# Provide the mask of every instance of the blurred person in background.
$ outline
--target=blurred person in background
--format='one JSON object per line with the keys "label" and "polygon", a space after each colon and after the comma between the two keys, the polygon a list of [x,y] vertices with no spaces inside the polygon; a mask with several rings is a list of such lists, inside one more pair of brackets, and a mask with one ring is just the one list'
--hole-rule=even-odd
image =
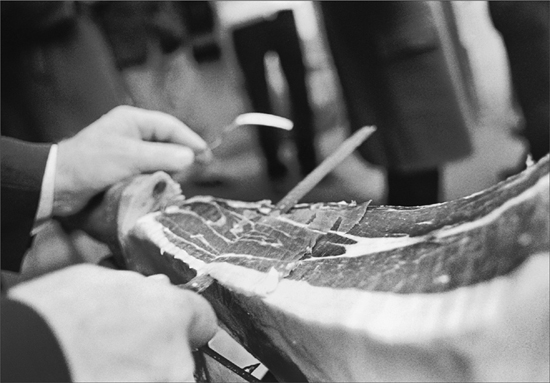
{"label": "blurred person in background", "polygon": [[114,107],[129,102],[123,87],[107,42],[94,21],[88,3],[67,1],[46,2],[26,1],[1,2],[1,70],[2,135],[34,142],[55,142],[73,135]]}
{"label": "blurred person in background", "polygon": [[445,59],[441,41],[438,35],[436,21],[427,2],[366,1],[350,2],[324,1],[318,3],[324,23],[326,37],[341,86],[349,123],[352,132],[366,125],[376,125],[378,129],[369,140],[357,150],[369,162],[386,168],[387,204],[408,206],[432,204],[441,201],[441,175],[443,165],[448,162],[464,158],[470,154],[472,149],[465,115],[461,108]]}
{"label": "blurred person in background", "polygon": [[185,35],[181,14],[172,2],[120,2],[34,1],[16,2],[0,2],[2,23],[2,135],[34,142],[54,142],[73,135],[118,105],[135,103],[124,82],[119,70],[146,62],[151,41],[158,42],[163,52],[170,53],[185,43]]}
{"label": "blurred person in background", "polygon": [[[514,93],[522,112],[525,124],[519,134],[525,138],[528,145],[527,151],[536,162],[549,152],[550,140],[550,99],[549,73],[550,63],[549,59],[550,39],[549,27],[550,23],[550,3],[546,1],[489,1],[489,9],[492,22],[502,37],[507,53]],[[513,173],[523,170],[525,166],[524,160]]]}
{"label": "blurred person in background", "polygon": [[[265,62],[266,55],[271,51],[277,54],[288,89],[291,116],[294,126],[291,136],[295,144],[300,176],[304,177],[317,167],[318,157],[315,141],[314,118],[308,91],[307,76],[302,44],[297,29],[293,9],[281,9],[279,4],[269,5],[268,1],[255,8],[251,7],[254,12],[247,13],[245,9],[238,14],[238,20],[234,20],[231,30],[233,45],[238,63],[243,76],[246,90],[253,111],[273,114],[275,102],[270,94]],[[281,159],[282,133],[274,129],[259,128],[257,132],[261,149],[264,156],[269,179],[276,183],[281,181],[288,175],[288,168]]]}

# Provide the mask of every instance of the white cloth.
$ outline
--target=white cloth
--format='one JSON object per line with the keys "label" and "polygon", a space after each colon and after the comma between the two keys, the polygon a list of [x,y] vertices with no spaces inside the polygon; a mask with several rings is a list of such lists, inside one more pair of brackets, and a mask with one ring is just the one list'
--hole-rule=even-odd
{"label": "white cloth", "polygon": [[51,218],[53,207],[54,198],[55,176],[57,157],[57,151],[58,147],[55,143],[51,148],[48,156],[44,176],[42,181],[40,198],[32,232],[34,236],[47,222]]}

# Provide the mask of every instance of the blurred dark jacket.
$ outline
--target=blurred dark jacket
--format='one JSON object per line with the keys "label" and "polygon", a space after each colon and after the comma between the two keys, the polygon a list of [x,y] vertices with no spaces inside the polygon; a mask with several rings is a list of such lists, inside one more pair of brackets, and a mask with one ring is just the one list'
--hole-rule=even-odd
{"label": "blurred dark jacket", "polygon": [[127,101],[123,86],[104,36],[91,18],[87,3],[69,2],[1,1],[0,5],[1,21],[1,105],[2,135],[35,142],[48,142],[57,141],[74,134],[114,107]]}
{"label": "blurred dark jacket", "polygon": [[529,145],[529,150],[534,160],[538,160],[547,154],[550,148],[550,7],[549,1],[489,1],[489,8],[492,22],[503,38],[506,49],[514,91],[522,111],[524,119],[524,128],[521,133],[526,139]]}
{"label": "blurred dark jacket", "polygon": [[412,171],[435,168],[448,161],[460,159],[471,153],[471,146],[467,125],[467,117],[460,104],[460,97],[454,85],[444,53],[443,44],[437,29],[437,22],[427,2],[381,1],[323,1],[318,3],[324,20],[327,39],[342,88],[343,96],[352,131],[366,125],[377,125],[378,130],[359,150],[362,156],[370,162],[395,170]]}
{"label": "blurred dark jacket", "polygon": [[43,178],[51,144],[33,144],[2,136],[0,149],[1,159],[1,252],[2,270],[7,270],[19,273],[26,250],[31,246],[31,232],[38,207]]}
{"label": "blurred dark jacket", "polygon": [[[38,205],[42,180],[51,144],[32,145],[2,136],[1,143],[1,155],[2,243],[2,270],[19,271],[24,253],[30,245],[30,234]],[[0,380],[4,382],[22,381],[35,382],[70,382],[70,374],[64,354],[52,330],[38,312],[23,303],[4,297],[4,282],[2,284],[1,314],[1,353]]]}
{"label": "blurred dark jacket", "polygon": [[106,36],[116,60],[118,68],[125,68],[142,64],[147,60],[149,45],[153,42],[159,44],[163,53],[171,53],[184,44],[186,40],[187,31],[185,27],[183,8],[178,2],[164,1],[97,1],[92,4],[94,16]]}

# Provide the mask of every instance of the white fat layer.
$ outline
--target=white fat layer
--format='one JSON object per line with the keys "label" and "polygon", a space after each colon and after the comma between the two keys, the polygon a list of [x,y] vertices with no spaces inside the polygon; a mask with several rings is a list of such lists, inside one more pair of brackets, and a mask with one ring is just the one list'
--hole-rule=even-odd
{"label": "white fat layer", "polygon": [[502,308],[519,282],[513,275],[523,274],[522,283],[534,283],[527,275],[526,268],[532,273],[541,269],[540,264],[548,264],[548,254],[533,255],[519,271],[507,276],[500,276],[489,281],[459,288],[444,293],[434,293],[398,294],[390,292],[373,292],[351,288],[341,289],[313,286],[306,282],[283,279],[282,273],[272,269],[267,273],[228,263],[210,263],[200,271],[210,275],[225,287],[239,294],[260,298],[264,304],[279,312],[284,312],[290,317],[300,318],[299,322],[346,329],[358,333],[363,333],[379,341],[388,342],[418,342],[434,336],[449,336],[493,322],[500,317]]}
{"label": "white fat layer", "polygon": [[424,338],[429,334],[454,332],[465,326],[475,326],[480,320],[492,321],[498,313],[499,306],[505,298],[510,286],[510,278],[498,277],[491,281],[436,294],[399,294],[388,292],[372,292],[351,288],[341,289],[313,286],[306,282],[282,279],[280,273],[273,269],[266,273],[227,263],[211,263],[202,270],[207,273],[228,289],[245,296],[262,298],[264,304],[293,316],[298,317],[306,323],[321,323],[326,326],[336,326],[367,333],[383,341],[411,341]]}
{"label": "white fat layer", "polygon": [[[263,200],[255,202],[251,202],[232,200],[223,200],[228,205],[237,208],[257,208],[265,206],[271,206],[271,200]],[[195,196],[188,198],[185,203],[190,204],[194,202],[211,202],[215,200],[215,198],[211,196],[206,196],[198,195],[200,196]]]}
{"label": "white fat layer", "polygon": [[[494,355],[495,346],[505,344],[512,335],[520,346],[524,337],[533,338],[524,331],[534,331],[537,335],[548,327],[540,318],[548,316],[548,253],[541,253],[533,256],[514,273],[471,286],[463,287],[448,292],[431,294],[401,294],[362,291],[354,289],[334,289],[310,286],[306,283],[283,279],[275,291],[261,299],[266,308],[253,311],[271,338],[295,362],[308,377],[315,381],[368,381],[367,376],[379,381],[394,375],[388,374],[387,353],[391,347],[395,369],[405,368],[413,346],[436,353],[440,350],[444,359],[446,351],[460,349],[461,353],[473,353],[472,357],[480,357],[476,354],[483,346],[483,353]],[[383,363],[378,377],[369,376],[376,370],[378,363]],[[516,348],[512,346],[509,350],[511,361],[515,358]],[[533,354],[527,343],[521,352]],[[527,310],[526,314],[518,316],[518,309]],[[472,348],[473,338],[476,346]]]}
{"label": "white fat layer", "polygon": [[147,238],[159,248],[161,253],[168,253],[179,259],[198,272],[203,268],[206,263],[190,255],[184,250],[178,247],[168,240],[164,232],[166,230],[164,226],[155,219],[161,213],[155,213],[153,214],[145,215],[138,220],[136,224],[143,232],[147,233]]}
{"label": "white fat layer", "polygon": [[272,267],[267,273],[236,265],[222,262],[213,262],[204,267],[201,272],[206,273],[215,279],[219,283],[232,290],[240,294],[251,297],[251,296],[264,297],[276,290],[277,287],[284,274]]}
{"label": "white fat layer", "polygon": [[222,257],[225,258],[242,258],[258,260],[262,260],[273,261],[273,258],[267,257],[256,256],[248,254],[232,253],[223,253],[215,257],[218,258]]}
{"label": "white fat layer", "polygon": [[519,288],[517,283],[545,285],[540,283],[548,273],[548,268],[540,268],[548,263],[548,254],[540,254],[531,257],[520,269],[512,274],[495,278],[489,281],[459,288],[444,293],[416,294],[398,294],[387,292],[371,292],[354,289],[336,289],[321,287],[314,287],[301,282],[286,279],[280,282],[278,288],[264,299],[265,304],[271,304],[310,321],[319,321],[340,324],[345,317],[345,327],[367,331],[381,340],[390,341],[412,341],[425,338],[429,334],[433,335],[440,334],[451,335],[468,329],[477,327],[482,323],[491,323],[500,317],[502,306],[508,303],[512,291]]}

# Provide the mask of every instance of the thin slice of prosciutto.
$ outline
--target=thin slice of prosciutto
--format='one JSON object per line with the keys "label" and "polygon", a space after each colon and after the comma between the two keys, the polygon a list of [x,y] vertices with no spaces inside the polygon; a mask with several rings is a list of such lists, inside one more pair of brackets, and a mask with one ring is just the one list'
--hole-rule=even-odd
{"label": "thin slice of prosciutto", "polygon": [[[518,175],[474,195],[440,204],[415,207],[373,206],[368,203],[341,202],[297,205],[286,214],[280,214],[270,201],[246,202],[201,196],[185,199],[166,174],[158,173],[143,180],[134,194],[131,183],[126,189],[126,200],[133,199],[141,204],[121,203],[118,220],[118,236],[126,266],[145,274],[165,273],[175,283],[185,283],[198,274],[207,274],[215,279],[215,284],[204,293],[229,333],[283,381],[473,381],[548,380],[549,318],[549,161],[548,156]],[[147,209],[140,208],[150,198]]]}

